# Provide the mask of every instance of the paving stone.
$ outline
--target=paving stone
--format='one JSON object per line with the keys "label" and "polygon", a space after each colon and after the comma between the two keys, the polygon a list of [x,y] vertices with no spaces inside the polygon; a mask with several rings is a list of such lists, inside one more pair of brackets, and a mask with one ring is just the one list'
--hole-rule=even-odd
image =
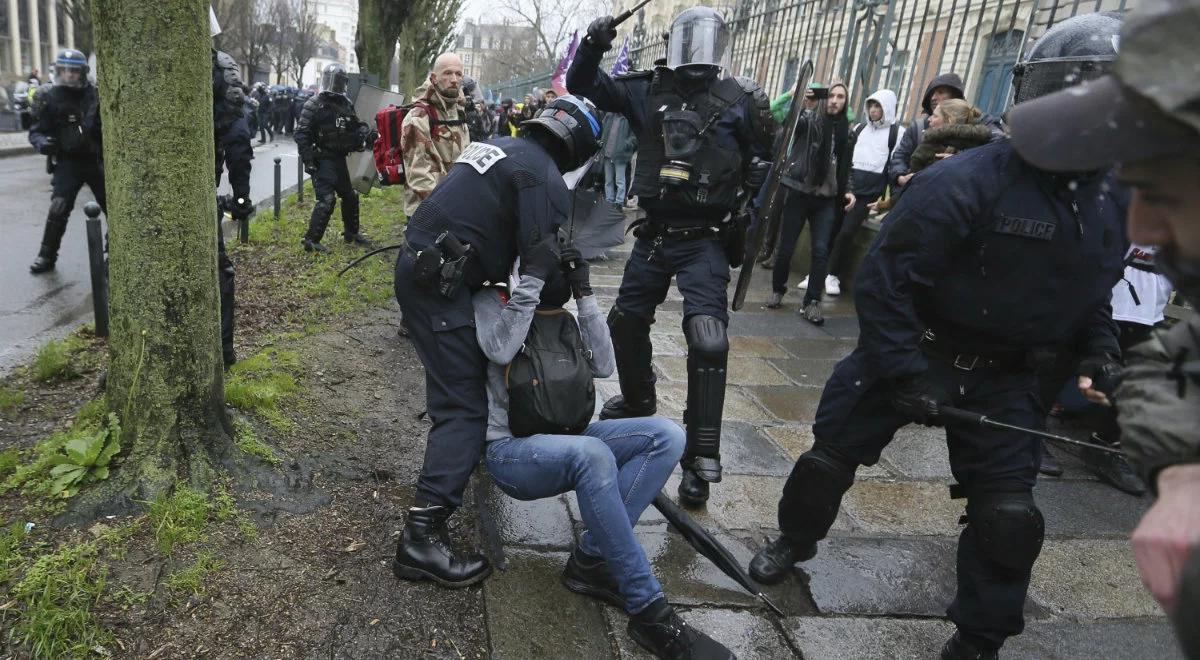
{"label": "paving stone", "polygon": [[893,535],[957,535],[961,529],[957,521],[964,511],[965,500],[951,500],[946,486],[932,483],[859,480],[846,494],[843,504],[854,523],[867,533]]}
{"label": "paving stone", "polygon": [[677,337],[673,335],[658,333],[650,333],[652,348],[654,356],[686,356],[686,347],[681,336]]}
{"label": "paving stone", "polygon": [[823,389],[816,387],[806,387],[790,386],[760,386],[747,388],[770,413],[781,420],[799,422],[812,422],[815,418],[816,411]]}
{"label": "paving stone", "polygon": [[[780,445],[791,459],[793,463],[802,454],[812,448],[814,441],[811,424],[771,426],[764,428],[765,434]],[[857,477],[862,478],[890,478],[895,476],[884,460],[873,466],[860,466],[857,471]]]}
{"label": "paving stone", "polygon": [[[710,529],[719,527],[728,531],[745,530],[757,538],[769,532],[773,537],[778,527],[778,502],[786,479],[782,477],[760,476],[726,475],[721,482],[712,486],[709,500],[704,508],[688,509],[688,513],[695,519]],[[664,489],[674,501],[680,477],[678,471],[668,480]],[[839,516],[832,529],[839,531],[848,531],[852,529],[849,518]]]}
{"label": "paving stone", "polygon": [[790,472],[793,462],[783,450],[752,425],[744,422],[723,422],[722,427],[722,439],[721,450],[722,464],[726,475],[737,474],[787,476]]}
{"label": "paving stone", "polygon": [[1040,480],[1034,492],[1036,500],[1046,520],[1046,533],[1052,536],[1089,537],[1106,537],[1127,539],[1153,501],[1149,496],[1133,497],[1102,483],[1089,481]]}
{"label": "paving stone", "polygon": [[779,369],[793,382],[799,385],[818,387],[823,388],[830,376],[837,361],[831,359],[805,358],[803,359],[774,359],[769,362]]}
{"label": "paving stone", "polygon": [[1128,540],[1062,540],[1046,542],[1034,567],[1030,591],[1031,597],[1057,614],[1087,618],[1150,616],[1160,616],[1161,610],[1142,585]]}
{"label": "paving stone", "polygon": [[1180,659],[1184,657],[1178,646],[1171,624],[1165,617],[1131,619],[1107,619],[1096,621],[1064,621],[1030,622],[1021,635],[1010,639],[1003,648],[1002,657],[1017,660],[1029,659],[1090,658],[1129,659],[1154,658],[1164,660]]}
{"label": "paving stone", "polygon": [[897,431],[893,440],[883,451],[882,458],[904,477],[945,482],[953,482],[950,467],[944,429],[911,424]]}
{"label": "paving stone", "polygon": [[927,659],[937,657],[942,645],[954,632],[954,626],[947,621],[935,619],[916,619],[829,617],[794,617],[784,620],[783,627],[792,644],[800,650],[806,660],[858,660]]}
{"label": "paving stone", "polygon": [[569,549],[574,541],[573,530],[565,502],[561,497],[544,498],[528,502],[514,499],[505,494],[489,480],[489,491],[486,500],[503,542],[507,545],[518,545]]}
{"label": "paving stone", "polygon": [[773,358],[786,358],[790,355],[773,340],[764,337],[744,336],[729,337],[731,361],[748,357]]}
{"label": "paving stone", "polygon": [[942,616],[955,593],[955,539],[860,538],[833,536],[820,542],[817,557],[800,565],[800,570],[809,577],[809,589],[818,610],[824,614],[896,615]]}
{"label": "paving stone", "polygon": [[[729,385],[788,385],[792,382],[766,360],[760,358],[736,357],[731,355],[727,368],[727,381]],[[655,357],[654,364],[664,376],[673,381],[687,381],[687,357]]]}
{"label": "paving stone", "polygon": [[840,340],[835,340],[826,336],[816,338],[802,337],[780,338],[774,341],[796,358],[807,359],[831,359],[838,360],[850,354],[856,346],[856,342]]}
{"label": "paving stone", "polygon": [[[703,608],[680,608],[681,619],[727,647],[741,660],[789,658],[793,655],[786,641],[766,615],[760,615],[753,612]],[[647,659],[655,657],[639,647],[625,632],[627,618],[612,608],[606,608],[605,614],[619,649],[621,659]]]}
{"label": "paving stone", "polygon": [[484,583],[484,590],[492,657],[516,660],[539,658],[609,658],[612,653],[605,622],[598,605],[592,599],[573,594],[559,584],[559,575],[568,555],[564,553],[550,553],[527,550],[511,550],[507,552],[509,567],[507,571],[498,571]]}
{"label": "paving stone", "polygon": [[[765,409],[744,393],[745,388],[737,387],[727,387],[723,411],[724,420],[743,421],[761,423],[775,422],[774,418]],[[687,398],[687,384],[678,382],[659,382],[657,388],[659,414],[681,421]]]}
{"label": "paving stone", "polygon": [[747,336],[779,337],[784,338],[801,337],[821,339],[832,337],[819,328],[805,321],[793,312],[782,310],[773,310],[765,312],[743,311],[731,315],[728,331],[730,335]]}
{"label": "paving stone", "polygon": [[841,316],[829,315],[827,312],[825,322],[821,327],[825,332],[834,337],[841,339],[856,339],[859,335],[859,326],[856,316]]}

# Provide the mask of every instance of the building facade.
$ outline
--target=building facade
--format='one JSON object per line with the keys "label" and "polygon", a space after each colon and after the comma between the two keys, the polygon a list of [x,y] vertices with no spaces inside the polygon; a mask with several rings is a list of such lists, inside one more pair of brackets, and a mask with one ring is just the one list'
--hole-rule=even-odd
{"label": "building facade", "polygon": [[489,24],[467,19],[458,35],[455,49],[463,60],[464,74],[479,80],[498,80],[545,67],[545,62],[537,59],[536,34],[532,27],[507,23]]}
{"label": "building facade", "polygon": [[[332,29],[332,38],[330,46],[337,49],[343,59],[339,60],[351,73],[359,70],[356,54],[354,50],[358,19],[358,0],[316,0],[315,5],[316,21]],[[332,55],[331,51],[325,50],[321,57]]]}
{"label": "building facade", "polygon": [[26,79],[35,69],[43,82],[48,82],[55,57],[60,48],[75,47],[75,30],[74,23],[57,0],[4,0],[5,8],[0,14],[0,81],[6,82]]}

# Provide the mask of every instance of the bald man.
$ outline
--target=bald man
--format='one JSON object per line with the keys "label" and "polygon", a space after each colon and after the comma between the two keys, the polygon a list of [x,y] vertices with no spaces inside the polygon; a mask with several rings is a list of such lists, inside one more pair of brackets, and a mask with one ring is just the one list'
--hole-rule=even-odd
{"label": "bald man", "polygon": [[419,205],[431,192],[470,141],[468,128],[462,114],[467,100],[462,91],[463,63],[457,54],[448,52],[438,56],[427,79],[416,91],[414,108],[405,115],[401,131],[401,145],[406,178],[405,211],[410,218]]}

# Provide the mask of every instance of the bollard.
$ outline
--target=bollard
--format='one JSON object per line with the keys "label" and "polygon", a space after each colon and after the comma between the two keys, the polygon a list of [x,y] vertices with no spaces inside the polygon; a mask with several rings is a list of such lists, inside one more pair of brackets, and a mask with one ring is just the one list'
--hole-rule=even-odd
{"label": "bollard", "polygon": [[304,196],[304,168],[302,159],[297,156],[297,197],[298,201],[303,202]]}
{"label": "bollard", "polygon": [[277,156],[274,159],[274,217],[277,222],[280,219],[281,205],[281,157]]}
{"label": "bollard", "polygon": [[[247,244],[249,240],[249,231],[250,217],[248,213],[240,216],[238,220],[239,230],[239,242],[243,244]],[[244,198],[238,198],[236,201],[240,210],[244,208],[246,203]]]}
{"label": "bollard", "polygon": [[108,337],[108,284],[104,254],[104,239],[99,218],[102,209],[96,202],[88,202],[83,209],[87,217],[86,224],[90,270],[93,298],[95,334],[99,337]]}

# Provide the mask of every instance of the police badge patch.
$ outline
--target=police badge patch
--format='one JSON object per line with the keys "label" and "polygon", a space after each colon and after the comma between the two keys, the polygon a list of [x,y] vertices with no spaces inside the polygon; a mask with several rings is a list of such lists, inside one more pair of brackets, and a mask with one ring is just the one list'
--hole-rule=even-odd
{"label": "police badge patch", "polygon": [[490,144],[478,142],[471,144],[461,152],[455,162],[468,164],[480,174],[484,173],[494,164],[507,156],[502,149]]}
{"label": "police badge patch", "polygon": [[993,230],[999,233],[1047,241],[1052,241],[1057,227],[1055,223],[1011,216],[1001,214],[994,226]]}

